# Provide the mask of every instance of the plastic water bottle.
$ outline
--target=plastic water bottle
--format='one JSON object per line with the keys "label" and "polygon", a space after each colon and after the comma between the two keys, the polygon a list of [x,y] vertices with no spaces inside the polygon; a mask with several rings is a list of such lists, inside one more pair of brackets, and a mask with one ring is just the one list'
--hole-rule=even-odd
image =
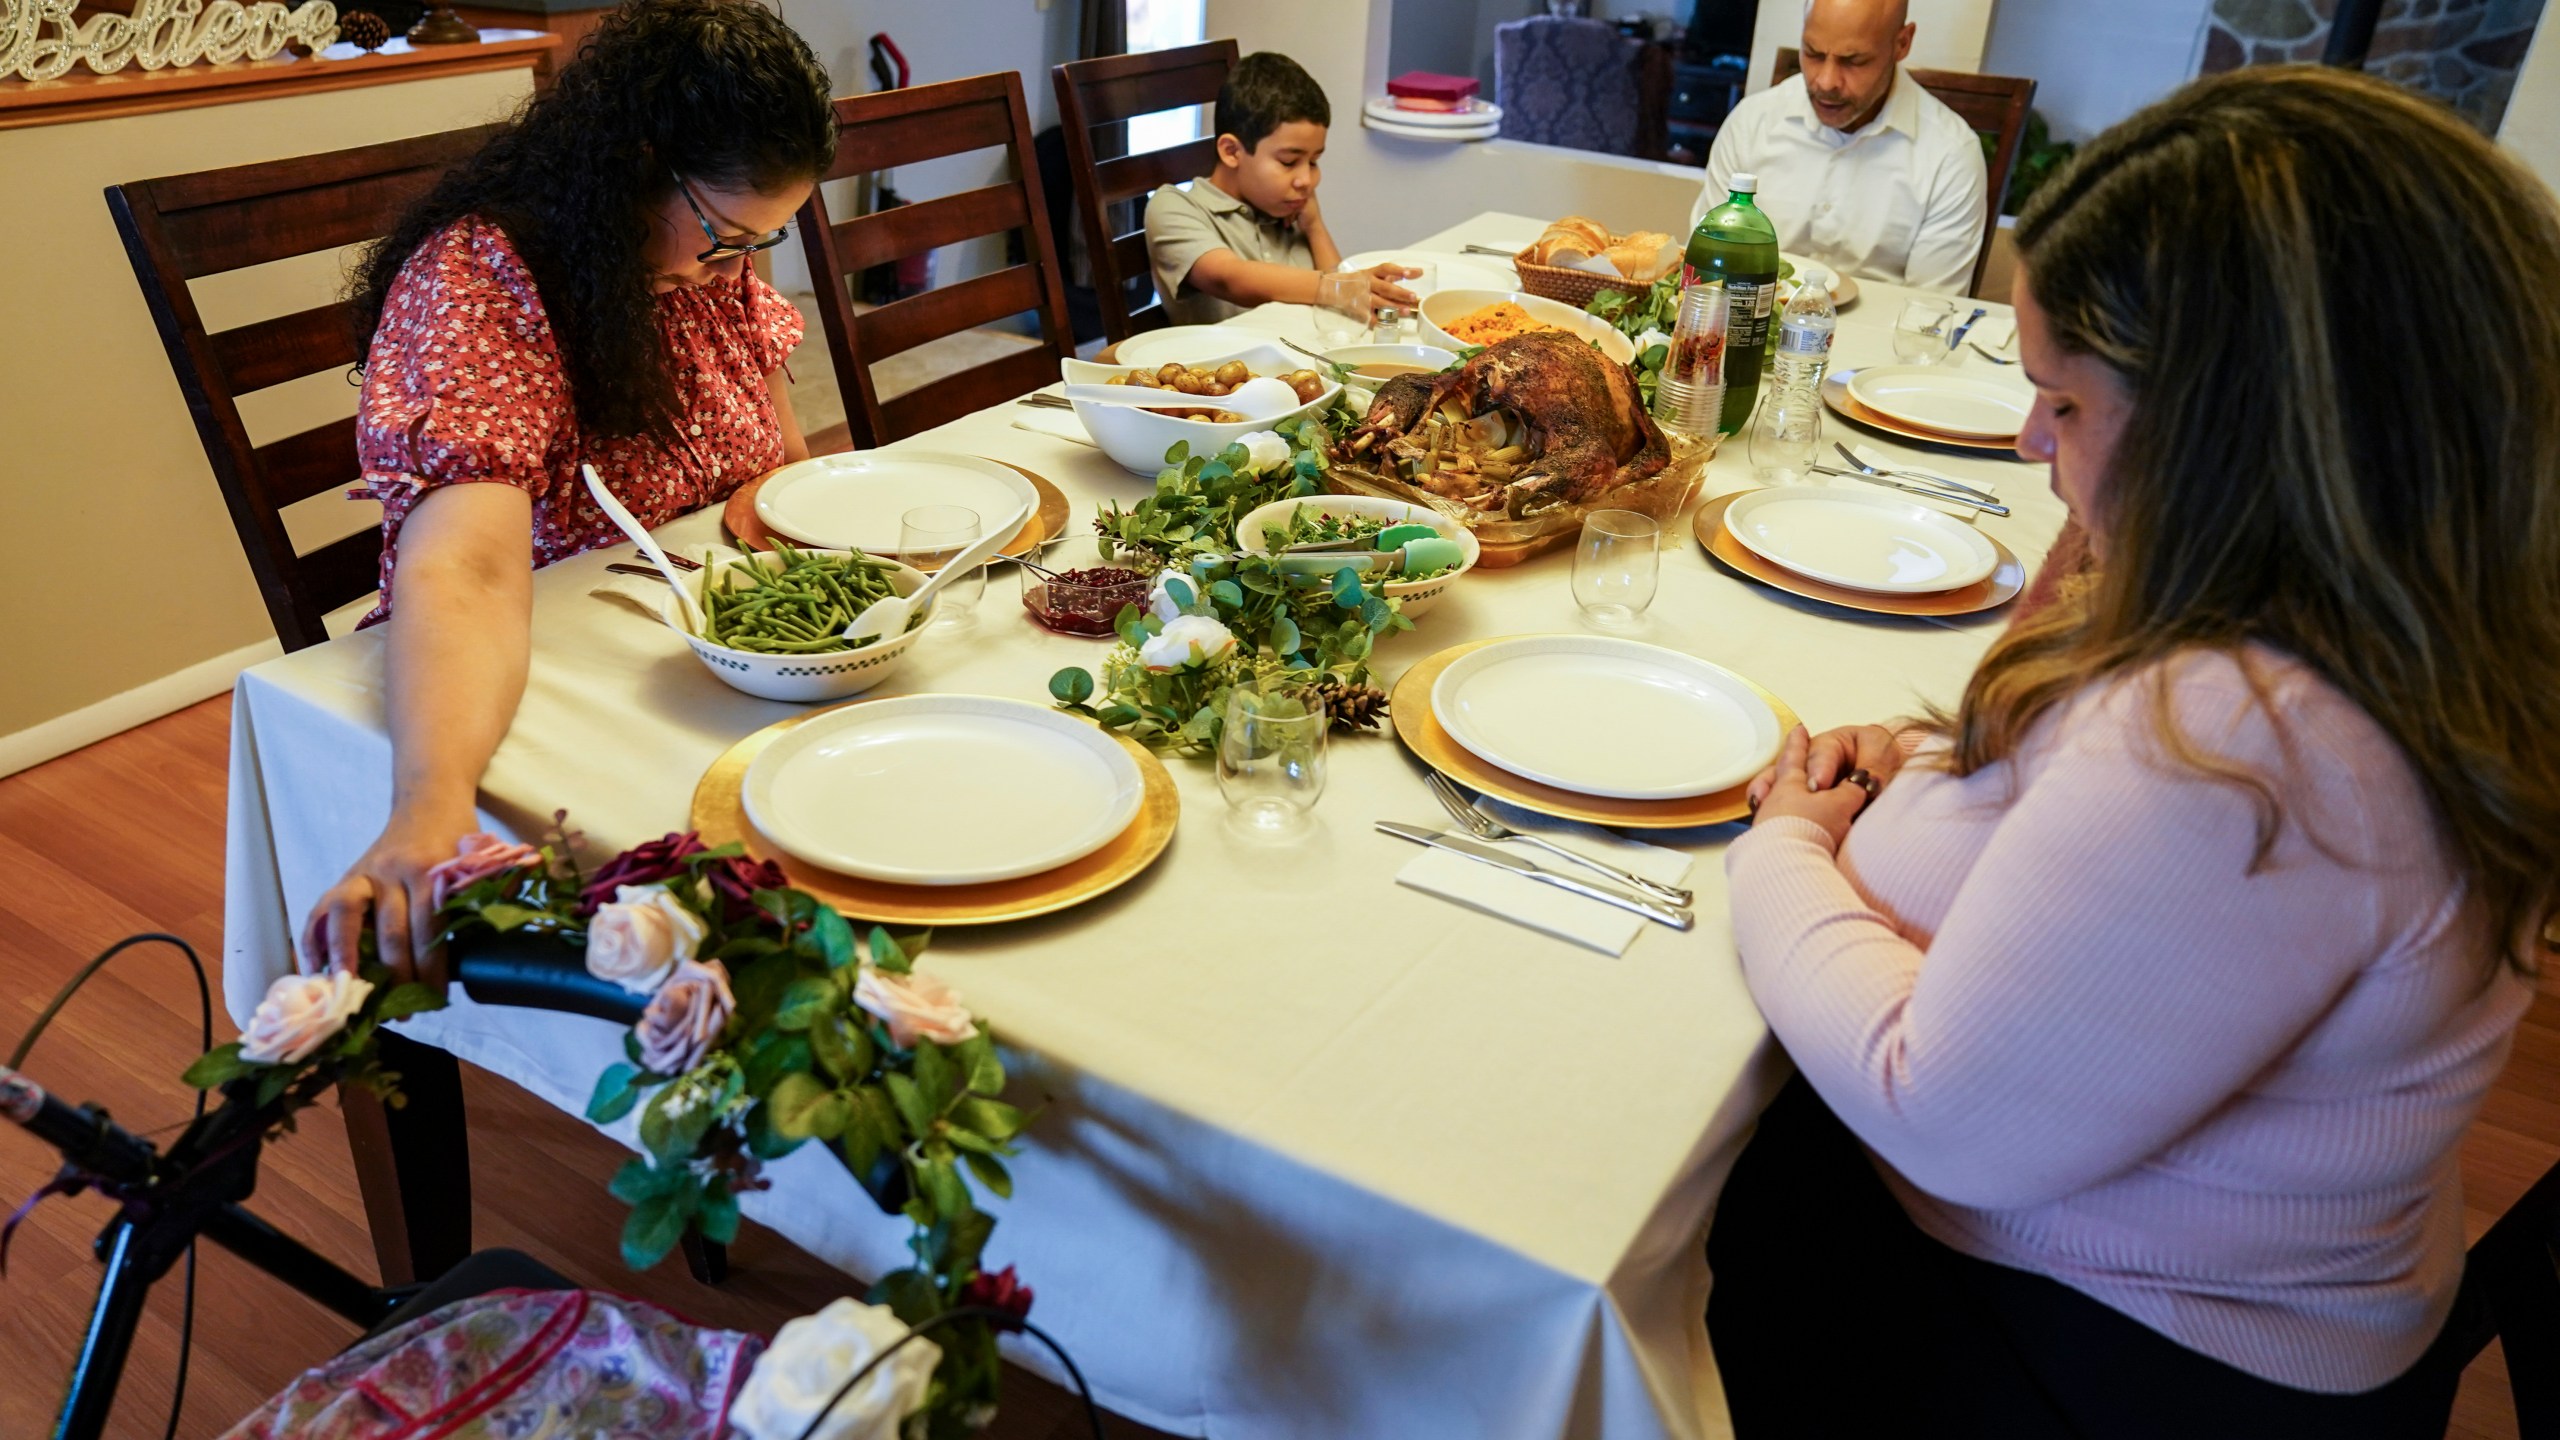
{"label": "plastic water bottle", "polygon": [[1836,318],[1832,299],[1823,287],[1808,283],[1800,285],[1781,316],[1777,340],[1770,352],[1767,381],[1750,437],[1750,457],[1757,476],[1764,484],[1790,484],[1809,478],[1819,452],[1822,404],[1819,393],[1835,331]]}

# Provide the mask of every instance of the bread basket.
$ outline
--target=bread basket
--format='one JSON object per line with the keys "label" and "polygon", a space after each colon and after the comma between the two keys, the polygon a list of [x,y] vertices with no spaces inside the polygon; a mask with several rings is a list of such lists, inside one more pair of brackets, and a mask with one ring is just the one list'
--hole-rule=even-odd
{"label": "bread basket", "polygon": [[1533,263],[1528,257],[1532,250],[1525,249],[1513,257],[1523,292],[1585,309],[1598,294],[1605,290],[1641,297],[1651,290],[1656,282],[1632,280],[1613,274],[1606,275],[1578,269]]}

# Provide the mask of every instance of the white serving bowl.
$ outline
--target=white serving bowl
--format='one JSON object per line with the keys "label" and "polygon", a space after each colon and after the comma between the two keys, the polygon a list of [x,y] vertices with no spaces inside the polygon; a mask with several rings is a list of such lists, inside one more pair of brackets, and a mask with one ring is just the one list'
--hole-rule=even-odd
{"label": "white serving bowl", "polygon": [[[1346,368],[1375,363],[1395,363],[1417,365],[1430,372],[1442,371],[1459,362],[1456,352],[1431,345],[1411,344],[1372,344],[1337,348],[1324,352],[1326,360]],[[1365,408],[1386,381],[1349,374],[1343,383],[1357,404]]]}
{"label": "white serving bowl", "polygon": [[1248,553],[1266,553],[1272,548],[1265,527],[1283,527],[1300,507],[1310,507],[1320,514],[1372,517],[1394,524],[1410,522],[1429,525],[1444,538],[1457,542],[1464,555],[1457,570],[1425,579],[1391,581],[1383,588],[1387,595],[1400,601],[1401,612],[1409,618],[1419,617],[1479,563],[1482,544],[1466,526],[1423,505],[1379,497],[1340,495],[1319,495],[1278,500],[1250,511],[1237,523],[1237,544]]}
{"label": "white serving bowl", "polygon": [[[1342,385],[1329,379],[1317,400],[1267,421],[1216,424],[1158,414],[1141,408],[1075,403],[1072,410],[1104,453],[1132,473],[1152,477],[1165,468],[1165,453],[1178,441],[1188,441],[1193,455],[1214,455],[1241,437],[1315,414],[1338,399]],[[1229,360],[1242,361],[1256,375],[1276,376],[1303,369],[1321,371],[1310,358],[1273,343],[1243,344],[1226,354],[1189,363],[1195,368],[1212,368]],[[1070,384],[1103,384],[1138,367],[1111,365],[1068,359],[1061,362],[1064,379]],[[1219,396],[1181,396],[1168,391],[1168,407],[1219,408]]]}
{"label": "white serving bowl", "polygon": [[1635,357],[1632,341],[1609,323],[1561,302],[1520,292],[1477,290],[1442,290],[1422,299],[1419,308],[1422,338],[1429,344],[1457,351],[1472,348],[1472,342],[1460,340],[1443,327],[1470,313],[1501,302],[1516,303],[1534,319],[1582,335],[1597,342],[1603,354],[1622,365],[1631,364]]}
{"label": "white serving bowl", "polygon": [[[736,649],[714,643],[687,628],[672,589],[662,600],[662,613],[670,627],[683,634],[694,653],[719,679],[746,693],[777,701],[812,702],[842,699],[866,691],[889,677],[927,628],[936,601],[929,600],[904,634],[850,650],[801,655],[779,655]],[[868,557],[893,569],[891,584],[899,595],[911,595],[929,579],[927,573],[886,557]],[[717,573],[724,593],[731,587],[728,571],[754,557],[734,557],[721,563]],[[836,550],[802,550],[807,554],[842,556],[851,552]]]}

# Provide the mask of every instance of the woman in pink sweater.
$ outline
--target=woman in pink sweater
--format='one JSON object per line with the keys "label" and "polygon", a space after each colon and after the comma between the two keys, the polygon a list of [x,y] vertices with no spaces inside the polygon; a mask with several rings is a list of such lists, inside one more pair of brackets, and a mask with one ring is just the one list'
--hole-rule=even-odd
{"label": "woman in pink sweater", "polygon": [[2421,1360],[2448,1315],[2464,1257],[2455,1145],[2503,1063],[2552,911],[2560,843],[2560,364],[2560,218],[2542,187],[2450,113],[2363,77],[2300,69],[2247,71],[2198,84],[2101,137],[2020,221],[2019,335],[2037,401],[2020,452],[2047,461],[2095,563],[1989,653],[1956,710],[1897,734],[1874,726],[1791,738],[1727,862],[1738,945],[1754,995],[1800,1071],[1738,1164],[1711,1234],[1711,1327],[1739,1435],[2441,1436],[2456,1376]]}

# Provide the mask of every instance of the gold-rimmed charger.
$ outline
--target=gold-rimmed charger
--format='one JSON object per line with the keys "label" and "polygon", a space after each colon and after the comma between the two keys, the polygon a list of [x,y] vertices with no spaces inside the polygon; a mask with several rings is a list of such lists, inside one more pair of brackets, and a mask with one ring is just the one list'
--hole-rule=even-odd
{"label": "gold-rimmed charger", "polygon": [[1953,449],[2007,455],[2015,455],[2017,436],[1994,439],[1959,436],[1908,424],[1870,408],[1849,392],[1849,381],[1858,373],[1854,368],[1826,373],[1819,390],[1826,405],[1839,415],[1858,424],[1903,439]]}
{"label": "gold-rimmed charger", "polygon": [[1778,565],[1742,544],[1724,524],[1725,510],[1747,490],[1710,499],[1699,506],[1693,516],[1692,531],[1706,552],[1724,567],[1750,579],[1797,596],[1870,613],[1918,617],[1940,617],[1973,613],[2003,606],[2024,588],[2027,576],[2022,561],[1995,537],[1985,534],[1998,559],[1991,575],[1975,584],[1950,591],[1918,594],[1890,594],[1858,590],[1818,581]]}
{"label": "gold-rimmed charger", "polygon": [[[1445,668],[1466,653],[1515,637],[1505,636],[1470,642],[1433,654],[1410,667],[1391,689],[1389,713],[1399,740],[1430,768],[1471,789],[1539,813],[1616,828],[1673,829],[1721,823],[1745,816],[1747,782],[1707,795],[1666,800],[1630,800],[1594,796],[1546,785],[1492,764],[1460,745],[1438,722],[1431,707],[1432,689]],[[1791,707],[1753,680],[1736,675],[1774,711],[1782,737],[1800,722]]]}
{"label": "gold-rimmed charger", "polygon": [[993,924],[1054,913],[1111,891],[1144,871],[1168,846],[1179,817],[1179,792],[1162,762],[1144,747],[1118,735],[1111,738],[1131,752],[1144,780],[1139,814],[1126,829],[1099,849],[1064,866],[1016,879],[961,886],[903,885],[837,873],[792,857],[756,828],[744,809],[743,784],[748,766],[770,744],[795,727],[840,707],[830,706],[780,721],[737,741],[707,768],[692,797],[691,824],[707,845],[741,842],[750,858],[777,861],[793,884],[852,918],[887,923],[944,926]]}
{"label": "gold-rimmed charger", "polygon": [[[1005,557],[1014,558],[1035,554],[1040,544],[1065,534],[1072,511],[1067,497],[1048,479],[1013,462],[996,460],[1029,480],[1040,502],[1034,517],[1000,553]],[[754,500],[771,473],[752,480],[731,495],[724,505],[723,524],[729,534],[744,545],[769,548],[778,537],[758,516]],[[918,566],[929,572],[939,566]]]}

